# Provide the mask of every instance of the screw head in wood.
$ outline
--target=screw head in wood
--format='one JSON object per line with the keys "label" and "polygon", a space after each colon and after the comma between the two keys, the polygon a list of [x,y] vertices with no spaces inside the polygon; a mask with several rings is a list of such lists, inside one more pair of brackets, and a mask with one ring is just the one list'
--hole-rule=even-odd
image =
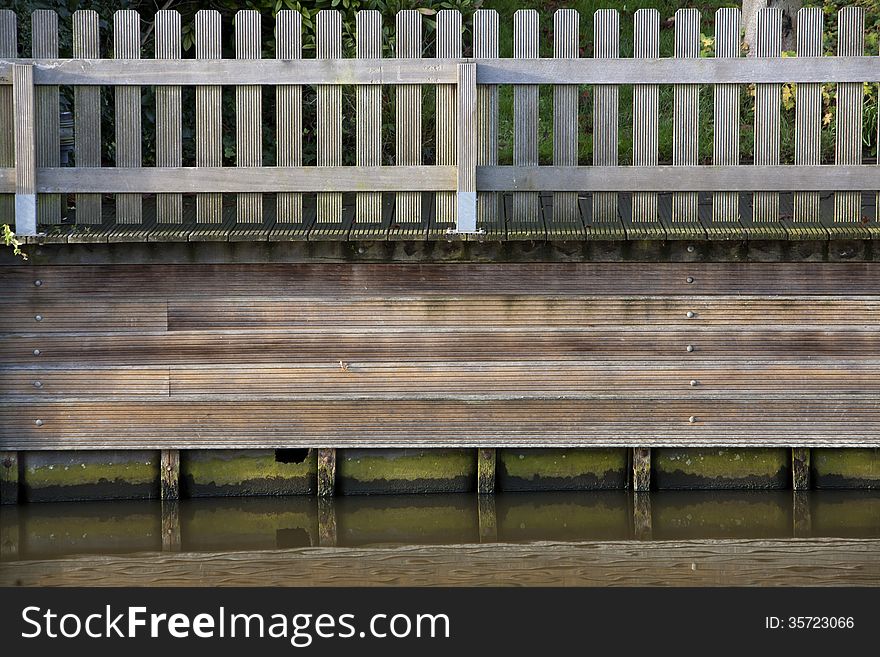
{"label": "screw head in wood", "polygon": [[33,384],[34,387],[38,389],[42,387],[42,385],[43,385],[41,381],[34,381]]}
{"label": "screw head in wood", "polygon": [[686,281],[689,285],[690,284],[694,282],[694,278],[689,276],[689,277],[686,278]]}
{"label": "screw head in wood", "polygon": [[699,384],[697,380],[691,380],[689,384],[690,384],[691,387],[695,387]]}
{"label": "screw head in wood", "polygon": [[35,425],[39,427],[43,426],[43,420],[39,419],[38,419],[36,420],[35,421]]}
{"label": "screw head in wood", "polygon": [[39,356],[41,353],[42,352],[38,349],[34,349],[33,351],[33,355],[35,356]]}
{"label": "screw head in wood", "polygon": [[35,321],[40,322],[43,320],[43,316],[38,314],[34,316]]}
{"label": "screw head in wood", "polygon": [[687,248],[687,252],[692,253],[696,250],[695,249],[694,245],[688,245]]}
{"label": "screw head in wood", "polygon": [[37,287],[43,286],[42,285],[42,281],[38,279],[34,281],[34,285]]}
{"label": "screw head in wood", "polygon": [[692,345],[687,345],[686,347],[686,351],[689,352],[689,353],[694,351],[694,346]]}
{"label": "screw head in wood", "polygon": [[696,416],[690,416],[688,419],[689,423],[695,423],[697,420]]}
{"label": "screw head in wood", "polygon": [[693,311],[689,311],[685,314],[687,318],[691,318],[695,317],[695,313]]}

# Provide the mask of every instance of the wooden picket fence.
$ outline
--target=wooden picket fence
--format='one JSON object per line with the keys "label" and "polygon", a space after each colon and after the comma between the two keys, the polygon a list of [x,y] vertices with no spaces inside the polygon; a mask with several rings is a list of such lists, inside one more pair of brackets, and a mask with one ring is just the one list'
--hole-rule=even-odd
{"label": "wooden picket fence", "polygon": [[[804,8],[797,15],[797,57],[781,57],[782,15],[776,8],[759,13],[753,57],[742,54],[740,11],[728,7],[715,13],[715,57],[700,57],[700,13],[692,8],[675,13],[675,57],[659,57],[660,13],[650,8],[634,13],[634,58],[619,58],[619,12],[598,10],[593,17],[594,57],[579,58],[580,16],[565,8],[554,14],[554,58],[540,58],[538,12],[524,9],[514,15],[514,58],[499,58],[498,15],[481,9],[472,18],[473,57],[462,57],[462,15],[449,9],[436,14],[436,58],[423,58],[422,13],[404,10],[396,16],[396,58],[382,59],[381,14],[364,10],[357,15],[357,58],[343,59],[341,14],[324,10],[317,15],[315,58],[303,58],[301,15],[281,10],[275,18],[275,59],[262,59],[261,15],[244,9],[235,16],[235,60],[221,59],[221,18],[216,11],[200,11],[195,18],[195,59],[181,59],[181,17],[176,11],[161,11],[154,16],[154,59],[141,59],[142,20],[136,11],[117,11],[113,18],[113,59],[101,59],[98,14],[86,9],[73,14],[73,59],[59,59],[58,18],[51,10],[32,14],[32,58],[19,58],[15,13],[0,10],[0,222],[15,223],[16,233],[50,241],[129,241],[133,240],[414,238],[478,232],[489,238],[682,238],[879,236],[875,195],[880,189],[880,169],[862,161],[864,84],[880,81],[880,60],[864,53],[864,9],[850,6],[839,11],[837,56],[823,56],[823,14],[819,8]],[[75,167],[60,167],[59,85],[74,85]],[[671,165],[658,162],[659,85],[674,85],[674,151]],[[780,162],[781,98],[782,83],[796,83],[795,162]],[[553,85],[553,165],[538,166],[539,85]],[[593,86],[593,166],[578,164],[579,84]],[[499,86],[514,85],[513,165],[499,166]],[[142,167],[141,87],[155,86],[156,167]],[[619,166],[619,85],[633,85],[633,165]],[[822,85],[836,83],[835,164],[821,165]],[[702,85],[711,85],[714,104],[712,165],[700,165],[698,152],[699,96]],[[115,167],[101,165],[101,86],[115,86]],[[755,84],[755,162],[740,163],[741,92],[746,84]],[[317,166],[303,166],[303,86],[317,88]],[[262,86],[275,86],[277,165],[263,167]],[[222,86],[235,86],[236,167],[223,167]],[[423,163],[422,85],[437,85],[435,162]],[[382,164],[382,91],[396,87],[395,165]],[[182,112],[195,111],[196,166],[182,166]],[[356,165],[343,167],[342,121],[356,121]],[[356,116],[343,116],[343,85],[356,86]],[[195,107],[183,107],[182,87],[195,86]],[[236,194],[233,208],[224,203],[223,194]],[[102,203],[106,194],[115,194],[115,204]],[[69,194],[76,214],[67,213]]]}

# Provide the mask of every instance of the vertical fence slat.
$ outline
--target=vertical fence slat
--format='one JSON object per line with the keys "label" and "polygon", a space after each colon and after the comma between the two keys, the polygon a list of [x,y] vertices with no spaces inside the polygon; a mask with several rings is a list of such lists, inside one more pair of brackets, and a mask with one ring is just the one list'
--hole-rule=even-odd
{"label": "vertical fence slat", "polygon": [[[436,92],[436,165],[456,165],[457,149],[456,138],[459,130],[457,118],[457,94],[456,85],[437,85]],[[462,21],[460,12],[456,10],[442,10],[437,14],[436,39],[436,58],[458,59],[462,57],[461,27]],[[437,192],[435,196],[435,222],[438,228],[450,227],[456,223],[456,194],[452,192]]]}
{"label": "vertical fence slat", "polygon": [[[382,89],[381,85],[358,85],[356,92],[357,113],[356,136],[356,165],[361,166],[379,166],[381,162],[381,131]],[[360,10],[356,16],[356,56],[360,59],[380,59],[382,55],[382,15],[378,10]],[[356,195],[356,206],[355,223],[379,223],[382,219],[382,200],[381,193],[373,192],[363,192]]]}
{"label": "vertical fence slat", "polygon": [[461,233],[476,233],[476,161],[477,157],[476,120],[476,63],[463,63],[458,65],[458,78],[457,109],[458,125],[455,131],[458,169],[457,173],[456,216],[456,228]]}
{"label": "vertical fence slat", "polygon": [[[13,90],[11,85],[0,85],[0,167],[10,168],[15,167],[14,134]],[[11,10],[0,10],[0,57],[9,58],[14,58],[18,57],[17,36],[17,25],[16,14]],[[0,194],[0,217],[13,217],[15,212],[15,202],[13,194]]]}
{"label": "vertical fence slat", "polygon": [[[691,166],[699,164],[699,102],[700,86],[693,84],[675,84],[674,89],[673,147],[673,165]],[[696,9],[678,9],[675,15],[675,36],[674,57],[684,59],[698,58],[700,50],[700,12]],[[681,222],[694,223],[698,222],[698,194],[694,192],[673,193],[672,221],[676,223]]]}
{"label": "vertical fence slat", "polygon": [[[594,89],[593,120],[593,162],[595,166],[618,166],[619,128],[618,112],[619,100],[619,89],[617,85],[596,85]],[[594,12],[594,59],[619,58],[619,15],[617,10],[605,9]],[[595,192],[593,196],[592,210],[593,224],[605,224],[618,222],[618,195],[614,192]]]}
{"label": "vertical fence slat", "polygon": [[[578,166],[578,85],[553,85],[553,160],[555,166]],[[554,14],[554,57],[558,58],[575,59],[579,57],[579,13],[574,9],[558,9]],[[553,231],[571,232],[577,226],[576,233],[580,233],[582,227],[577,192],[553,192]]]}
{"label": "vertical fence slat", "polygon": [[[59,87],[55,85],[39,85],[35,90],[36,146],[36,167],[60,167],[60,118]],[[42,58],[55,58],[59,57],[58,26],[58,18],[56,12],[49,10],[36,10],[32,16],[32,56],[37,59]],[[38,194],[37,199],[37,225],[60,224],[63,215],[61,194]]]}
{"label": "vertical fence slat", "polygon": [[[396,164],[401,165],[421,165],[422,119],[421,105],[422,93],[420,85],[403,85],[396,87]],[[419,58],[422,53],[422,28],[421,13],[416,10],[402,10],[396,16],[396,58]],[[402,224],[419,223],[422,218],[422,205],[421,194],[417,192],[401,192],[396,194],[395,223]]]}
{"label": "vertical fence slat", "polygon": [[[835,163],[839,165],[861,165],[863,120],[864,87],[862,83],[838,83],[837,88]],[[838,56],[862,56],[864,52],[864,28],[865,18],[864,7],[843,7],[838,14]],[[861,192],[836,192],[834,200],[834,223],[858,223],[861,218]]]}
{"label": "vertical fence slat", "polygon": [[[74,138],[76,167],[101,167],[101,107],[99,87],[77,85],[74,89]],[[77,58],[100,59],[99,18],[97,12],[90,10],[77,10],[73,16],[73,56]],[[102,219],[100,194],[75,194],[76,224],[100,224]]]}
{"label": "vertical fence slat", "polygon": [[[236,97],[236,166],[241,167],[262,167],[262,91],[260,85],[240,85],[235,87]],[[235,17],[235,53],[237,59],[255,60],[261,58],[261,18],[259,12],[252,10],[239,10]],[[236,219],[238,223],[261,223],[263,219],[262,212],[262,193],[238,193],[236,205]]]}
{"label": "vertical fence slat", "polygon": [[[538,107],[539,89],[538,85],[514,85],[514,141],[513,162],[515,166],[538,166]],[[514,57],[520,59],[537,59],[539,55],[539,13],[535,10],[517,10],[514,16]],[[512,196],[512,224],[508,228],[508,235],[512,232],[532,232],[541,225],[539,194],[528,192],[514,192]]]}
{"label": "vertical fence slat", "polygon": [[[659,102],[659,85],[634,85],[633,94],[633,166],[657,166],[658,160]],[[634,58],[659,58],[659,38],[660,16],[656,9],[638,9],[634,16]],[[632,223],[658,222],[658,195],[653,192],[635,192],[632,198]]]}
{"label": "vertical fence slat", "polygon": [[[342,166],[342,87],[338,85],[319,85],[317,89],[317,166]],[[321,59],[337,59],[342,57],[342,23],[341,14],[334,10],[321,10],[317,16],[316,39],[316,58]],[[317,198],[317,222],[342,223],[342,193],[318,193]]]}
{"label": "vertical fence slat", "polygon": [[[381,135],[382,85],[358,85],[356,92],[357,113],[356,138],[356,165],[361,166],[381,166]],[[356,16],[356,54],[359,59],[380,59],[382,55],[382,14],[377,10],[360,10]],[[382,219],[382,202],[381,193],[373,192],[361,192],[356,195],[356,212],[354,222],[359,223],[380,223]]]}
{"label": "vertical fence slat", "polygon": [[[713,141],[713,164],[718,165],[739,165],[739,154],[740,86],[736,84],[714,84]],[[738,8],[720,8],[715,13],[715,58],[736,58],[741,56],[740,13]],[[734,192],[714,192],[712,222],[737,222],[739,218],[739,194]]]}
{"label": "vertical fence slat", "polygon": [[[181,90],[180,86],[159,86],[155,88],[156,108],[156,166],[178,167],[182,165],[182,133]],[[155,17],[155,59],[181,59],[181,18],[179,12],[172,10],[160,10]],[[157,222],[162,223],[182,224],[182,194],[157,194]]]}
{"label": "vertical fence slat", "polygon": [[[477,85],[477,133],[478,143],[477,162],[478,166],[493,166],[498,164],[498,85]],[[498,13],[494,10],[479,9],[475,12],[473,20],[473,57],[478,58],[497,58],[499,54],[498,27]],[[479,192],[477,196],[477,217],[478,227],[484,230],[488,236],[499,236],[503,234],[503,223],[499,208],[499,194],[492,192]]]}
{"label": "vertical fence slat", "polygon": [[[141,88],[137,86],[115,86],[115,115],[116,167],[139,168],[142,164]],[[139,13],[133,10],[120,10],[114,13],[114,58],[119,59],[141,59],[141,34]],[[142,224],[142,198],[140,194],[116,194],[116,224]]]}
{"label": "vertical fence slat", "polygon": [[[277,85],[276,90],[276,106],[277,166],[281,167],[302,166],[302,87],[298,85]],[[292,10],[281,10],[276,15],[275,33],[276,59],[287,60],[299,60],[302,56],[302,18],[300,13]],[[276,222],[301,224],[303,220],[302,193],[280,192],[276,198]]]}
{"label": "vertical fence slat", "polygon": [[[798,83],[795,98],[795,165],[819,165],[821,161],[821,126],[822,114],[821,85],[817,83]],[[821,8],[817,7],[799,9],[797,17],[797,57],[822,57],[824,15]],[[820,223],[820,193],[812,191],[799,191],[794,194],[793,222]]]}
{"label": "vertical fence slat", "polygon": [[33,66],[14,64],[13,69],[13,98],[15,170],[15,232],[20,235],[35,235],[37,227],[37,215],[35,190],[36,166],[36,136],[35,89],[33,81]]}
{"label": "vertical fence slat", "polygon": [[[222,87],[218,85],[198,85],[196,89],[196,166],[222,167]],[[197,59],[222,59],[221,27],[221,18],[219,12],[212,10],[201,10],[196,13],[195,26],[195,54]],[[222,224],[222,193],[198,193],[196,197],[196,223]]]}
{"label": "vertical fence slat", "polygon": [[[754,165],[780,165],[780,116],[781,84],[757,84],[755,94],[755,114]],[[782,11],[778,8],[765,8],[758,12],[755,39],[755,57],[781,57],[782,47]],[[761,192],[754,194],[753,217],[755,222],[779,222],[779,194],[774,192]]]}

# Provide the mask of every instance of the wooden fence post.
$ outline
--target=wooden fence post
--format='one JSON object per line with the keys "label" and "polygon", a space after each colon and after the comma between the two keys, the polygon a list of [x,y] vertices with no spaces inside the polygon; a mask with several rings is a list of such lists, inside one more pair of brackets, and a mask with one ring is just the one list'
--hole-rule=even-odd
{"label": "wooden fence post", "polygon": [[35,235],[37,224],[37,207],[35,189],[36,158],[35,141],[35,116],[33,70],[33,65],[14,64],[13,71],[14,144],[16,181],[15,208],[15,232],[20,235]]}
{"label": "wooden fence post", "polygon": [[[342,85],[319,85],[317,91],[317,166],[342,166]],[[340,59],[342,55],[342,16],[337,10],[320,10],[317,15],[316,38],[316,58],[325,59]],[[342,213],[342,193],[318,193],[317,198],[317,210],[316,223],[341,224],[343,220]]]}
{"label": "wooden fence post", "polygon": [[[593,166],[617,166],[619,145],[619,87],[615,85],[594,85],[593,117]],[[594,59],[615,59],[619,57],[619,13],[612,9],[601,9],[594,13]],[[618,228],[619,222],[618,196],[616,192],[594,192],[592,198],[592,223],[594,232],[598,228],[601,234],[623,237]]]}
{"label": "wooden fence post", "polygon": [[[421,165],[422,125],[422,94],[420,85],[397,85],[396,90],[396,138],[396,165]],[[396,14],[396,58],[420,58],[422,54],[422,24],[421,13],[417,10],[402,10]],[[419,224],[422,219],[422,204],[420,192],[406,191],[396,193],[395,223],[402,224],[404,230],[418,229],[414,224]]]}
{"label": "wooden fence post", "polygon": [[[15,114],[13,96],[13,87],[9,85],[0,85],[0,168],[15,168]],[[17,36],[17,21],[15,12],[8,9],[0,9],[0,58],[14,58],[18,57]],[[0,217],[15,217],[15,196],[11,194],[0,194]]]}
{"label": "wooden fence post", "polygon": [[[196,89],[196,136],[195,140],[196,152],[196,165],[200,167],[222,167],[222,87],[218,85],[198,85]],[[219,12],[215,10],[201,10],[196,13],[195,26],[195,59],[206,60],[221,60],[221,20]],[[217,224],[222,223],[222,193],[197,193],[196,198],[196,223]]]}
{"label": "wooden fence post", "polygon": [[[361,166],[381,166],[382,145],[381,140],[382,85],[358,85],[356,92],[357,101],[356,165]],[[382,14],[377,10],[362,10],[357,13],[356,22],[357,55],[359,59],[382,59]],[[355,223],[378,224],[382,222],[382,194],[378,192],[359,192],[356,197]]]}
{"label": "wooden fence post", "polygon": [[[514,88],[514,131],[513,162],[514,166],[538,166],[538,116],[539,86],[534,84],[516,84]],[[513,192],[512,197],[512,212],[508,219],[508,236],[513,236],[544,231],[542,220],[539,195],[534,192]],[[520,9],[514,13],[514,57],[518,59],[539,59],[539,13],[533,9]]]}
{"label": "wooden fence post", "polygon": [[791,452],[792,464],[792,473],[793,489],[798,491],[811,489],[811,448],[792,448]]}
{"label": "wooden fence post", "polygon": [[[60,116],[59,87],[55,85],[39,85],[34,91],[35,131],[35,158],[37,167],[60,167]],[[57,58],[59,54],[58,29],[58,15],[52,10],[36,10],[32,16],[32,54],[35,59],[50,58]],[[37,198],[37,226],[59,224],[63,218],[61,194],[40,194]]]}
{"label": "wooden fence post", "polygon": [[[673,148],[673,166],[693,166],[699,164],[699,104],[700,86],[695,84],[674,84]],[[700,12],[696,9],[678,9],[675,14],[675,57],[681,59],[698,59],[700,52]],[[677,231],[683,230],[696,236],[702,235],[698,215],[698,194],[694,192],[679,192],[673,194],[672,221]]]}
{"label": "wooden fence post", "polygon": [[[99,87],[78,85],[74,89],[74,136],[76,167],[101,167],[101,91]],[[88,10],[77,10],[73,16],[73,54],[75,58],[100,59],[100,48],[99,17],[96,11]],[[76,223],[90,225],[102,223],[102,200],[100,194],[75,194]]]}
{"label": "wooden fence post", "polygon": [[[302,85],[277,85],[276,90],[277,167],[302,166]],[[300,60],[302,56],[302,18],[300,13],[292,10],[281,10],[276,15],[275,37],[276,45],[276,59],[287,60]],[[276,222],[288,224],[303,224],[303,194],[291,192],[279,192],[276,197]]]}
{"label": "wooden fence post", "polygon": [[[814,166],[821,164],[821,138],[822,104],[820,83],[799,83],[796,90],[795,103],[795,164],[802,166]],[[824,15],[821,7],[806,7],[799,10],[797,26],[797,58],[822,57]],[[815,225],[814,231],[820,236],[826,235],[820,224],[820,192],[807,190],[794,192],[793,222],[798,232],[810,229],[809,223]]]}
{"label": "wooden fence post", "polygon": [[161,492],[160,496],[162,500],[175,500],[179,499],[180,459],[180,454],[179,450],[169,449],[161,450],[160,465],[160,470]]}
{"label": "wooden fence post", "polygon": [[[141,88],[138,86],[120,85],[115,87],[115,107],[116,167],[140,168],[142,164]],[[120,10],[114,13],[114,59],[141,59],[141,39],[140,18],[138,12],[131,10]],[[142,224],[142,198],[140,194],[116,194],[116,224]]]}
{"label": "wooden fence post", "polygon": [[[755,110],[754,165],[774,166],[780,164],[780,120],[781,84],[757,84],[755,92]],[[766,8],[758,11],[754,48],[754,55],[759,58],[772,57],[780,57],[782,50],[782,11],[778,8]],[[772,192],[758,192],[753,195],[753,221],[759,223],[779,222],[779,194]]]}
{"label": "wooden fence post", "polygon": [[[236,103],[236,167],[262,167],[262,88],[258,85],[237,85],[235,89]],[[261,18],[259,12],[252,10],[239,10],[235,16],[235,59],[254,60],[261,60]],[[236,223],[263,223],[263,198],[261,193],[244,192],[236,194]]]}
{"label": "wooden fence post", "polygon": [[637,492],[646,492],[651,490],[651,448],[645,447],[637,447],[632,449],[633,479],[633,490]]}
{"label": "wooden fence post", "polygon": [[481,495],[489,495],[494,494],[496,482],[496,448],[479,448],[477,456],[478,493]]}
{"label": "wooden fence post", "polygon": [[[456,165],[459,148],[458,138],[462,136],[462,127],[459,123],[460,81],[458,85],[436,85],[436,165]],[[462,55],[462,20],[460,12],[456,10],[441,10],[437,15],[436,36],[436,57],[443,59],[460,59]],[[437,229],[456,227],[457,215],[457,195],[453,192],[436,192],[435,197],[435,218],[434,223]],[[458,78],[461,80],[461,70]],[[476,135],[470,135],[476,140]]]}
{"label": "wooden fence post", "polygon": [[[859,165],[862,161],[862,148],[864,85],[860,82],[854,83],[838,83],[837,88],[837,96],[835,138],[835,164],[844,165]],[[864,55],[864,33],[865,11],[863,7],[848,6],[841,9],[838,13],[838,42],[837,53],[838,57],[850,57]],[[834,223],[859,223],[861,219],[861,192],[836,192],[834,199]]]}
{"label": "wooden fence post", "polygon": [[[659,85],[634,85],[633,92],[633,166],[658,166],[659,104]],[[636,11],[634,17],[634,58],[659,58],[659,39],[660,17],[658,9],[642,9]],[[657,192],[634,192],[632,196],[632,223],[657,225],[659,220]],[[644,231],[646,227],[637,228]]]}
{"label": "wooden fence post", "polygon": [[[480,84],[477,89],[477,166],[493,166],[498,164],[498,86]],[[473,15],[473,54],[475,58],[498,58],[498,13],[494,10],[479,9]],[[477,192],[477,226],[486,232],[487,237],[500,238],[504,236],[504,222],[499,205],[500,194],[493,192]]]}
{"label": "wooden fence post", "polygon": [[[575,85],[553,85],[553,162],[555,166],[578,166],[578,157],[579,128],[578,121],[579,87]],[[574,9],[558,9],[554,14],[554,58],[579,59],[579,13]],[[580,215],[577,192],[554,192],[552,206],[552,222],[554,230],[569,233],[574,237],[579,238],[583,236],[583,225]]]}
{"label": "wooden fence post", "polygon": [[[156,86],[155,93],[156,166],[164,167],[182,167],[182,127],[181,86]],[[154,35],[156,59],[181,59],[181,18],[179,12],[172,10],[162,10],[156,13]],[[157,194],[157,223],[182,224],[182,194]]]}
{"label": "wooden fence post", "polygon": [[458,64],[458,79],[457,92],[458,96],[457,159],[456,230],[460,233],[476,233],[476,160],[477,148],[476,125],[476,64],[472,63]]}
{"label": "wooden fence post", "polygon": [[[740,106],[740,84],[714,84],[713,146],[713,164],[717,166],[731,166],[739,164],[740,154],[739,138]],[[715,15],[715,58],[741,58],[740,12],[738,8],[719,8]],[[739,194],[735,192],[713,192],[712,223],[739,223]]]}

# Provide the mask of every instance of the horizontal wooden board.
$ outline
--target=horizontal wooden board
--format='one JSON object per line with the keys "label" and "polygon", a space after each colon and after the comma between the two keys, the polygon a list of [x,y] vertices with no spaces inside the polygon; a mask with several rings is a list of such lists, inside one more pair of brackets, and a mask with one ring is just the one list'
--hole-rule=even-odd
{"label": "horizontal wooden board", "polygon": [[880,326],[880,297],[817,298],[813,297],[685,297],[601,297],[499,296],[488,294],[480,297],[433,297],[428,299],[407,297],[361,298],[223,299],[200,299],[174,300],[168,303],[168,330],[316,328],[340,326],[352,329],[363,327],[413,328],[423,326],[428,332],[437,328],[524,327],[620,327],[625,329],[637,326],[696,328],[734,326],[742,327],[821,326],[828,328],[840,326]]}
{"label": "horizontal wooden board", "polygon": [[88,401],[90,397],[105,396],[204,401],[214,399],[228,401],[370,399],[434,400],[539,399],[748,399],[755,396],[783,401],[792,397],[833,400],[841,396],[864,396],[875,399],[880,395],[880,361],[836,360],[759,361],[724,359],[688,363],[636,360],[589,361],[373,362],[304,363],[299,365],[211,365],[131,367],[8,367],[0,369],[0,400],[39,401]]}
{"label": "horizontal wooden board", "polygon": [[87,295],[90,299],[111,296],[129,299],[217,297],[301,297],[357,295],[362,296],[423,296],[544,295],[550,296],[719,295],[825,295],[854,296],[877,295],[880,276],[880,262],[720,263],[654,263],[610,262],[602,263],[575,263],[323,264],[227,264],[15,266],[2,267],[5,292],[17,301],[53,295]]}
{"label": "horizontal wooden board", "polygon": [[166,312],[167,303],[154,300],[133,301],[98,299],[64,300],[56,298],[41,299],[36,294],[25,299],[0,301],[0,333],[40,333],[90,331],[117,331],[124,332],[165,330],[167,326]]}
{"label": "horizontal wooden board", "polygon": [[0,59],[0,84],[11,84],[12,63],[33,64],[35,85],[250,85],[387,84],[456,84],[458,63],[476,63],[476,84],[557,84],[561,81],[571,84],[684,84],[822,82],[876,82],[880,77],[874,57],[849,57],[690,59],[668,58],[610,59],[424,59],[398,58],[383,60],[314,59],[212,60],[141,60],[136,68],[117,60],[71,59]]}
{"label": "horizontal wooden board", "polygon": [[880,407],[872,400],[792,400],[783,405],[773,400],[729,401],[694,399],[690,400],[517,400],[495,401],[321,401],[197,402],[159,401],[120,403],[80,402],[7,403],[7,419],[0,428],[0,448],[8,450],[36,449],[177,448],[385,447],[572,446],[799,446],[880,447]]}
{"label": "horizontal wooden board", "polygon": [[326,362],[365,360],[466,361],[497,360],[659,357],[679,359],[703,357],[755,357],[768,358],[818,356],[880,357],[880,326],[866,330],[808,327],[797,329],[732,330],[726,329],[672,329],[662,333],[634,326],[624,331],[607,329],[483,330],[472,329],[441,331],[390,329],[254,331],[182,331],[167,333],[42,334],[9,336],[0,342],[0,362],[23,364],[94,362],[136,364]]}

